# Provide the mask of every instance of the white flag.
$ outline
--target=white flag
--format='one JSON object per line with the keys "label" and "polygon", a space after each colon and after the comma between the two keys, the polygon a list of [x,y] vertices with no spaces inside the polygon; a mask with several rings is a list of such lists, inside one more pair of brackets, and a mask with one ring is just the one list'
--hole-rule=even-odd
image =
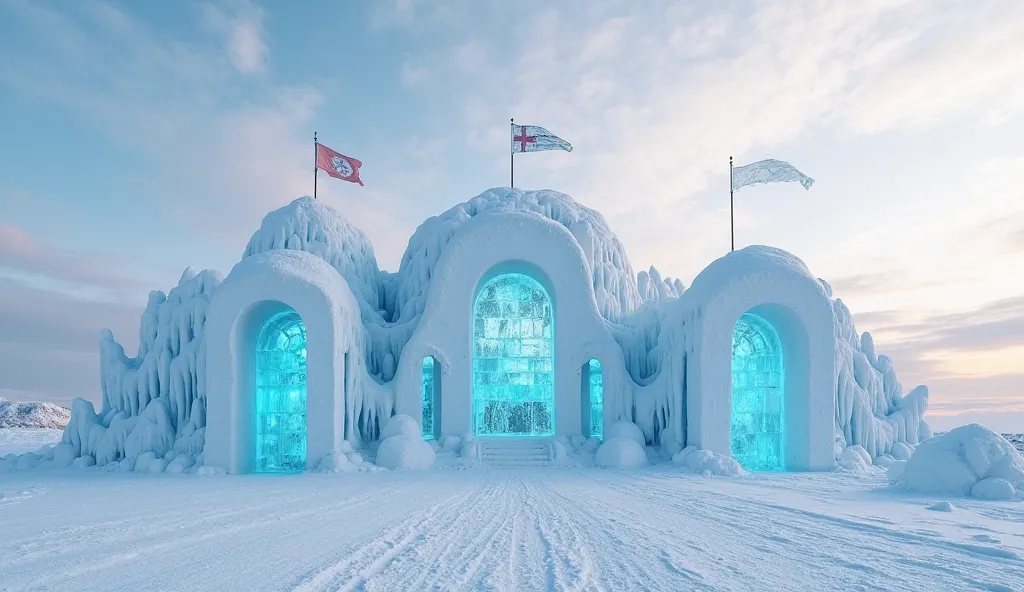
{"label": "white flag", "polygon": [[779,182],[799,182],[805,189],[809,189],[815,181],[786,162],[772,159],[768,159],[732,169],[732,185],[734,190],[752,184]]}

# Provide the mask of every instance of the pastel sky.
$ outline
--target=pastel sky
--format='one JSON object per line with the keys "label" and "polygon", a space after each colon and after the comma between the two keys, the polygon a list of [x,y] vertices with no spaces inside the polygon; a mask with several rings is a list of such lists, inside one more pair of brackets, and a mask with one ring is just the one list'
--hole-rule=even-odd
{"label": "pastel sky", "polygon": [[100,328],[109,327],[132,355],[138,346],[139,315],[151,289],[170,289],[187,265],[229,271],[266,212],[312,190],[313,131],[328,146],[362,160],[365,188],[321,176],[318,194],[371,236],[381,267],[394,270],[417,223],[491,187],[508,185],[508,120],[544,126],[574,144],[574,150],[517,156],[516,186],[562,190],[605,215],[638,271],[651,266],[688,284],[703,267],[729,249],[728,157],[741,164],[764,158],[786,159],[817,180],[809,192],[795,184],[749,187],[737,192],[737,246],[769,243],[801,256],[853,310],[859,330],[873,332],[879,351],[890,354],[906,389],[924,382],[933,392],[928,418],[937,429],[979,420],[1003,431],[1024,431],[1024,7],[1020,0],[745,0],[674,2],[653,0],[477,1],[414,0],[265,2],[243,0],[162,2],[78,0],[0,0],[0,396],[68,402],[76,396],[99,400],[97,347]]}

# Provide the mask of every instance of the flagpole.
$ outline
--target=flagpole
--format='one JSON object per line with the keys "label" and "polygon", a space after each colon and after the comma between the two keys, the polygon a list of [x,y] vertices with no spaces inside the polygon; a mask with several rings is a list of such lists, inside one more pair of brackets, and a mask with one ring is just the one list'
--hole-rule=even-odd
{"label": "flagpole", "polygon": [[317,190],[317,179],[318,175],[317,160],[317,151],[318,153],[317,144],[317,134],[318,133],[314,132],[314,194],[313,196],[316,200]]}
{"label": "flagpole", "polygon": [[731,246],[730,252],[735,251],[734,226],[734,200],[733,163],[733,157],[730,155],[729,166],[730,171],[729,175],[730,183],[730,224]]}
{"label": "flagpole", "polygon": [[[510,143],[510,188],[514,188],[514,154],[513,145],[514,144]],[[514,118],[510,118],[510,128],[514,143]]]}

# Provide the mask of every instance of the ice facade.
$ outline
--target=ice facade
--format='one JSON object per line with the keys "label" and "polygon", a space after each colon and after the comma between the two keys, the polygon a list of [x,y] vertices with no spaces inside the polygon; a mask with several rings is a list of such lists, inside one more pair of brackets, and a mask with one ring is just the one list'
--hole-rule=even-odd
{"label": "ice facade", "polygon": [[[876,353],[870,334],[857,335],[847,307],[793,255],[770,247],[752,246],[714,260],[688,287],[652,268],[635,274],[622,246],[600,214],[555,191],[494,188],[423,223],[413,235],[396,274],[379,270],[370,240],[334,209],[308,197],[300,198],[267,215],[229,275],[188,269],[169,293],[153,292],[140,322],[140,350],[131,358],[107,331],[100,337],[102,410],[77,400],[61,444],[69,456],[131,468],[143,460],[149,469],[170,463],[191,471],[204,464],[235,472],[311,469],[353,447],[374,446],[390,418],[400,415],[421,420],[416,434],[435,439],[470,434],[526,438],[602,436],[621,420],[634,423],[645,445],[665,447],[671,455],[689,446],[740,459],[750,467],[789,470],[829,470],[846,447],[862,446],[873,459],[889,454],[900,442],[912,446],[932,435],[923,419],[929,398],[925,386],[904,394],[889,358]],[[733,377],[750,360],[733,343],[737,328],[757,325],[772,341],[775,385],[764,383],[751,368]],[[305,411],[297,402],[302,396],[298,366],[270,371],[270,364],[298,363],[298,342],[278,331],[274,348],[262,349],[261,330],[289,318],[288,331],[305,331]],[[739,384],[750,376],[755,388],[744,395]]]}
{"label": "ice facade", "polygon": [[554,434],[554,416],[553,319],[551,302],[542,286],[527,275],[510,272],[487,282],[480,291],[474,308],[473,353],[474,392],[473,397],[474,432],[479,435],[515,435],[548,436]]}
{"label": "ice facade", "polygon": [[747,313],[737,321],[733,336],[732,353],[731,435],[731,455],[747,470],[779,470],[783,468],[783,419],[784,391],[782,347],[774,328],[759,316]]}

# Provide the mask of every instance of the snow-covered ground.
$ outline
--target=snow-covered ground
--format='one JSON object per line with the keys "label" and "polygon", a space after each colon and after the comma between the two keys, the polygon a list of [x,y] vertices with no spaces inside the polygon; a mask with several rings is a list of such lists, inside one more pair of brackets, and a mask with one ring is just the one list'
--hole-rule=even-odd
{"label": "snow-covered ground", "polygon": [[[636,471],[590,469],[510,470],[482,469],[376,473],[224,476],[122,474],[73,469],[1,474],[0,479],[0,589],[151,590],[470,590],[1024,590],[1024,503],[900,495],[888,490],[883,474],[767,474],[735,478],[694,476],[664,465]],[[927,509],[936,501],[951,501],[952,513]]]}
{"label": "snow-covered ground", "polygon": [[28,428],[0,428],[0,458],[10,453],[19,454],[26,452],[33,452],[45,445],[50,445],[58,443],[64,430],[58,429]]}

